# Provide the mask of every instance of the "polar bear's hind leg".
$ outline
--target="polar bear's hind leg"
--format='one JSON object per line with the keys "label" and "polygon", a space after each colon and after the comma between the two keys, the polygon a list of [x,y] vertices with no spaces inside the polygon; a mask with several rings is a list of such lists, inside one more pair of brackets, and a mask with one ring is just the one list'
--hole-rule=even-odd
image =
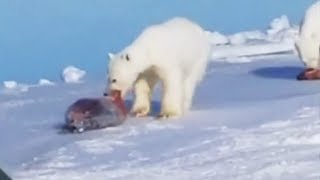
{"label": "polar bear's hind leg", "polygon": [[158,117],[160,118],[164,118],[179,117],[182,115],[182,90],[183,86],[182,79],[182,75],[180,71],[172,70],[174,71],[165,71],[164,76],[161,80],[162,80],[163,86],[163,94],[161,106],[161,111]]}
{"label": "polar bear's hind leg", "polygon": [[203,77],[205,73],[207,64],[205,63],[206,61],[202,63],[200,62],[194,67],[191,73],[187,77],[184,81],[184,88],[183,105],[183,109],[184,113],[187,113],[190,109],[192,105],[193,101],[194,94],[198,84],[199,84]]}
{"label": "polar bear's hind leg", "polygon": [[197,83],[194,77],[187,77],[189,78],[185,79],[184,86],[184,94],[183,105],[183,109],[184,113],[187,113],[188,111],[191,107],[193,99],[194,93],[196,86]]}

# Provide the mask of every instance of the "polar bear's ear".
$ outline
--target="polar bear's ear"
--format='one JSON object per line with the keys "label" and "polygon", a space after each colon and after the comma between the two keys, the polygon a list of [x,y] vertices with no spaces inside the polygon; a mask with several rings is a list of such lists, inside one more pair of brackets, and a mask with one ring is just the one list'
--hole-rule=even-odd
{"label": "polar bear's ear", "polygon": [[111,61],[115,56],[113,53],[108,53],[108,56]]}

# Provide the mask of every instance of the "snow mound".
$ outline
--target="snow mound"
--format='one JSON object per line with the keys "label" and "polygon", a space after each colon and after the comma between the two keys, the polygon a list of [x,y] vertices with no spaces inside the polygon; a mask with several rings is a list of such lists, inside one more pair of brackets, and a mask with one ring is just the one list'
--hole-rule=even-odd
{"label": "snow mound", "polygon": [[296,39],[298,35],[298,27],[291,27],[290,23],[287,16],[282,16],[279,18],[277,18],[272,21],[270,25],[270,29],[267,30],[268,38],[269,41],[274,42],[288,42],[294,44]]}
{"label": "snow mound", "polygon": [[4,81],[3,84],[6,89],[14,89],[18,87],[18,83],[15,81]]}
{"label": "snow mound", "polygon": [[277,18],[274,19],[270,24],[270,28],[267,32],[269,33],[267,34],[272,34],[279,33],[281,31],[291,28],[289,20],[287,16],[283,15],[281,17]]}
{"label": "snow mound", "polygon": [[62,77],[65,83],[81,83],[83,78],[86,74],[86,71],[85,71],[73,66],[69,66],[67,67],[63,70]]}
{"label": "snow mound", "polygon": [[245,44],[246,42],[246,38],[242,33],[239,33],[229,36],[230,42],[232,45],[238,45]]}
{"label": "snow mound", "polygon": [[39,84],[27,84],[19,83],[15,81],[12,80],[8,81],[4,81],[3,84],[3,88],[4,86],[3,92],[6,94],[18,94],[26,92],[28,92],[30,88],[34,88],[42,86],[52,86],[56,84],[46,79],[40,79],[38,83]]}
{"label": "snow mound", "polygon": [[50,86],[55,85],[55,83],[50,81],[51,80],[44,79],[40,79],[38,83],[40,86]]}
{"label": "snow mound", "polygon": [[[264,44],[246,45],[228,46],[224,46],[214,47],[211,56],[212,60],[217,61],[232,59],[243,57],[250,57],[257,56],[257,57],[265,55],[270,55],[282,53],[291,53],[293,50],[293,44],[285,42],[282,42],[278,43],[268,43]],[[238,63],[237,61],[233,61],[233,63]]]}
{"label": "snow mound", "polygon": [[4,81],[3,84],[4,87],[6,92],[14,92],[12,91],[19,92],[27,92],[29,90],[30,86],[23,84],[19,84],[18,82],[14,81]]}

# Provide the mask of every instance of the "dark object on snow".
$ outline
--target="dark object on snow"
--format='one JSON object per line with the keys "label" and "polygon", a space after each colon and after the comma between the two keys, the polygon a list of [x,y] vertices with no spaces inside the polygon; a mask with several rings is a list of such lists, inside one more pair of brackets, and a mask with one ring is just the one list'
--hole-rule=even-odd
{"label": "dark object on snow", "polygon": [[320,80],[320,69],[308,68],[306,69],[297,76],[297,80]]}
{"label": "dark object on snow", "polygon": [[87,130],[99,129],[109,127],[116,126],[122,124],[125,120],[127,116],[127,111],[124,102],[121,97],[121,92],[115,91],[109,95],[102,98],[87,98],[81,99],[72,104],[68,109],[66,113],[66,128],[71,131],[80,133]]}
{"label": "dark object on snow", "polygon": [[0,167],[0,180],[11,180],[11,179]]}

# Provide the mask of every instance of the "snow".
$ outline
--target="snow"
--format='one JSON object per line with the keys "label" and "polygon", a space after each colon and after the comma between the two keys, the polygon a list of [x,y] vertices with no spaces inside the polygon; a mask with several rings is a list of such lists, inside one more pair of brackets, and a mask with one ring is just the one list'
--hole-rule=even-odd
{"label": "snow", "polygon": [[274,34],[279,33],[279,32],[290,28],[290,23],[288,17],[284,15],[282,15],[282,16],[273,20],[270,24],[270,29],[268,30],[268,34]]}
{"label": "snow", "polygon": [[224,35],[218,32],[212,32],[212,33],[208,31],[207,32],[207,33],[209,40],[212,45],[224,45],[229,43],[229,41],[228,37],[227,37]]}
{"label": "snow", "polygon": [[16,81],[4,81],[3,83],[5,88],[9,89],[13,89],[17,88],[18,85]]}
{"label": "snow", "polygon": [[50,81],[51,80],[44,79],[40,79],[38,83],[39,85],[44,86],[50,86],[55,85],[55,83]]}
{"label": "snow", "polygon": [[234,45],[238,45],[245,44],[247,39],[246,38],[244,35],[239,33],[240,34],[235,34],[229,37],[230,41],[231,44]]}
{"label": "snow", "polygon": [[8,95],[11,94],[11,95],[16,94],[16,95],[19,94],[28,92],[30,88],[36,88],[42,86],[51,86],[55,85],[55,83],[43,78],[41,78],[40,80],[39,78],[38,84],[29,84],[21,83],[14,81],[4,81],[3,84],[4,89],[1,91],[0,89],[0,95],[1,93],[1,92]]}
{"label": "snow", "polygon": [[221,46],[213,47],[211,57],[213,61],[229,61],[229,59],[233,59],[237,57],[243,57],[254,56],[269,55],[283,53],[292,53],[294,50],[294,46],[292,43],[282,42],[280,43],[267,43],[261,44],[247,45],[227,46]]}
{"label": "snow", "polygon": [[236,33],[228,36],[225,36],[217,32],[212,33],[208,32],[208,34],[211,44],[213,45],[211,59],[220,61],[224,59],[225,60],[230,62],[230,59],[234,59],[238,57],[242,58],[246,56],[257,56],[274,54],[285,53],[295,53],[295,46],[294,44],[298,34],[298,28],[295,26],[291,27],[287,16],[282,16],[273,20],[270,25],[270,28],[265,31],[248,31]]}
{"label": "snow", "polygon": [[68,66],[63,70],[62,77],[65,83],[78,83],[82,82],[82,78],[86,75],[86,71],[80,69],[74,66]]}
{"label": "snow", "polygon": [[4,81],[3,84],[4,87],[7,92],[25,92],[29,90],[30,86],[29,86],[25,84],[21,84],[15,81]]}
{"label": "snow", "polygon": [[[106,83],[101,80],[82,81],[85,71],[73,67],[64,69],[69,73],[63,73],[64,82],[84,82],[71,84],[58,82],[53,86],[39,86],[51,82],[43,79],[36,87],[19,94],[0,93],[0,139],[1,145],[0,164],[15,180],[33,179],[37,180],[46,179],[138,179],[171,179],[175,180],[184,179],[265,180],[269,179],[294,180],[306,179],[315,180],[320,178],[320,134],[319,83],[315,81],[295,81],[296,75],[303,69],[303,65],[295,54],[293,42],[298,29],[290,24],[286,17],[282,17],[272,22],[270,28],[265,31],[258,30],[241,32],[228,36],[217,32],[208,32],[208,37],[212,45],[211,60],[205,78],[197,90],[193,110],[181,119],[157,120],[151,117],[145,118],[130,118],[121,126],[94,131],[89,131],[82,134],[62,134],[60,130],[64,121],[63,117],[67,107],[77,99],[84,97],[95,97],[101,95]],[[154,108],[153,115],[159,112],[160,108],[161,91],[157,88],[152,104]],[[11,90],[21,86],[19,82],[4,82],[4,90]],[[127,105],[132,104],[132,95],[127,98]]]}

